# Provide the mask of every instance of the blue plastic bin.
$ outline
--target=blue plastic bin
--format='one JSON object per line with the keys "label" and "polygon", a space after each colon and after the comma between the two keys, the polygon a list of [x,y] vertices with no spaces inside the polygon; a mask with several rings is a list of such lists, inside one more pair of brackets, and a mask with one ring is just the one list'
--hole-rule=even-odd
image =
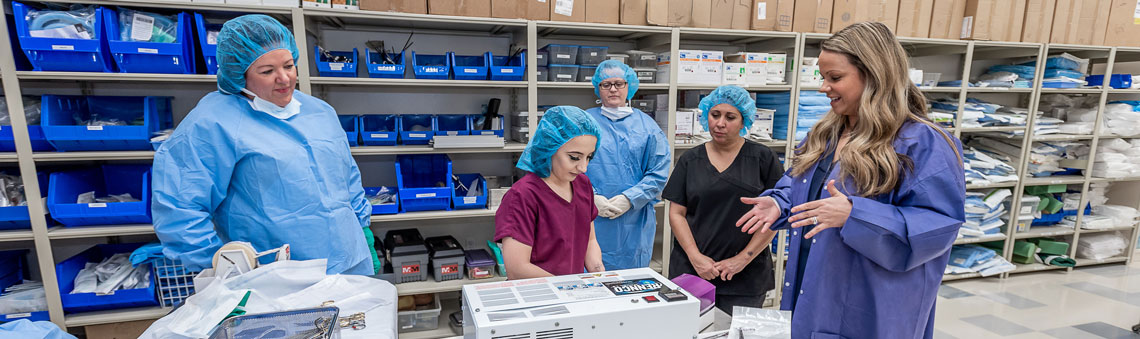
{"label": "blue plastic bin", "polygon": [[513,58],[509,56],[495,56],[490,51],[485,54],[486,63],[489,67],[490,79],[494,81],[521,81],[525,79],[526,71],[526,53],[523,52]]}
{"label": "blue plastic bin", "polygon": [[394,115],[365,115],[361,117],[361,124],[360,128],[363,145],[368,146],[393,146],[397,143],[399,132],[398,116]]}
{"label": "blue plastic bin", "polygon": [[469,119],[467,115],[436,115],[435,118],[435,135],[445,135],[449,136],[462,135],[470,135],[471,128]]}
{"label": "blue plastic bin", "polygon": [[129,253],[142,246],[142,242],[133,244],[99,244],[56,265],[57,280],[62,300],[63,309],[67,313],[85,312],[158,305],[156,294],[156,284],[153,273],[150,277],[150,283],[147,288],[116,290],[113,294],[103,295],[97,295],[93,293],[82,293],[74,294],[70,293],[74,288],[74,279],[89,261],[97,263],[117,253]]}
{"label": "blue plastic bin", "polygon": [[[9,206],[7,207],[0,207],[0,230],[26,229],[30,229],[30,214],[27,206]],[[47,195],[47,190],[49,183],[49,173],[45,172],[41,172],[37,174],[41,196],[46,199]]]}
{"label": "blue plastic bin", "polygon": [[[400,208],[402,212],[442,210],[451,210],[451,199],[454,189],[452,182],[452,163],[446,154],[431,154],[429,155],[399,155],[395,164],[400,200]],[[445,187],[438,187],[438,183],[445,183]]]}
{"label": "blue plastic bin", "polygon": [[405,78],[405,62],[406,64],[404,52],[402,52],[398,55],[396,64],[383,64],[379,54],[367,48],[367,71],[370,78]]}
{"label": "blue plastic bin", "polygon": [[[1132,87],[1132,74],[1113,74],[1110,78],[1109,87],[1117,89],[1127,89]],[[1085,78],[1087,86],[1099,86],[1103,84],[1104,80],[1104,75],[1089,75]]]}
{"label": "blue plastic bin", "polygon": [[[435,120],[431,115],[421,114],[413,114],[409,115],[402,115],[398,117],[399,125],[400,143],[406,145],[427,145],[433,139],[435,128]],[[426,131],[414,131],[412,127],[417,125],[431,128]]]}
{"label": "blue plastic bin", "polygon": [[355,47],[351,52],[345,51],[326,51],[333,56],[341,56],[349,58],[350,62],[331,62],[320,52],[321,48],[318,46],[314,46],[314,56],[319,76],[326,77],[357,77],[358,51]]}
{"label": "blue plastic bin", "polygon": [[[53,219],[67,226],[134,224],[142,224],[151,223],[150,194],[150,185],[151,165],[103,165],[95,168],[52,173],[48,187],[47,206]],[[96,197],[129,193],[140,202],[101,203],[81,204],[76,203],[79,194],[95,191]]]}
{"label": "blue plastic bin", "polygon": [[448,53],[453,72],[453,76],[455,80],[488,80],[488,64],[485,56],[470,56],[458,55],[453,52]]}
{"label": "blue plastic bin", "polygon": [[195,42],[193,38],[191,16],[185,12],[177,14],[177,22],[176,43],[167,43],[122,41],[118,14],[113,10],[108,9],[103,12],[106,35],[112,56],[116,63],[120,72],[127,73],[197,74],[197,64],[195,60]]}
{"label": "blue plastic bin", "polygon": [[201,50],[201,54],[204,60],[207,74],[216,75],[218,70],[217,55],[217,46],[216,41],[209,43],[209,31],[220,31],[222,25],[218,24],[211,24],[204,19],[203,15],[199,13],[195,13],[194,18],[199,46]]}
{"label": "blue plastic bin", "polygon": [[[399,213],[399,189],[395,187],[388,187],[389,190],[395,191],[396,197],[397,195],[396,203],[380,205],[372,205],[372,215],[396,214]],[[364,188],[366,196],[371,196],[377,194],[383,187],[366,187]]]}
{"label": "blue plastic bin", "polygon": [[13,1],[12,8],[16,24],[17,35],[20,45],[32,66],[34,71],[114,72],[113,64],[103,22],[107,9],[100,7],[96,9],[93,28],[94,39],[39,38],[31,36],[29,24],[25,18],[29,12],[35,10],[19,2]]}
{"label": "blue plastic bin", "polygon": [[360,117],[355,115],[338,115],[338,118],[346,134],[346,137],[351,147],[360,146]]}
{"label": "blue plastic bin", "polygon": [[486,208],[487,204],[487,192],[485,179],[479,174],[457,174],[459,181],[465,185],[470,185],[470,183],[476,179],[479,179],[478,187],[480,195],[469,197],[465,195],[460,195],[458,186],[453,190],[452,200],[454,209],[471,209]]}
{"label": "blue plastic bin", "polygon": [[[154,132],[172,128],[172,98],[168,97],[81,96],[45,95],[41,99],[41,124],[46,138],[58,151],[131,150],[152,150],[150,139]],[[76,115],[82,119],[90,119],[94,116],[104,119],[111,118],[130,123],[142,117],[143,126],[89,126],[77,124],[75,120]]]}
{"label": "blue plastic bin", "polygon": [[25,276],[26,270],[25,261],[28,250],[9,250],[5,251],[0,251],[0,292],[9,287],[21,283]]}
{"label": "blue plastic bin", "polygon": [[[51,151],[56,150],[47,139],[44,134],[43,129],[40,125],[29,125],[28,130],[32,151],[36,152]],[[16,150],[12,127],[9,125],[0,126],[0,152],[15,152]]]}
{"label": "blue plastic bin", "polygon": [[428,79],[447,80],[452,66],[448,55],[439,55],[417,54],[414,50],[411,54],[413,69],[413,73],[417,79]]}
{"label": "blue plastic bin", "polygon": [[498,124],[493,124],[492,129],[490,130],[483,130],[482,125],[476,123],[484,116],[481,114],[469,115],[471,126],[471,135],[495,135],[501,137],[504,135],[504,119],[502,115],[498,115]]}

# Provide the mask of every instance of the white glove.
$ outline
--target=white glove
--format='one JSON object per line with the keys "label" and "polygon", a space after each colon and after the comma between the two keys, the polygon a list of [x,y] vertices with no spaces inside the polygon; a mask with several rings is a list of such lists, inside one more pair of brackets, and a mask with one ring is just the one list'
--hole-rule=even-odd
{"label": "white glove", "polygon": [[607,217],[611,219],[615,219],[619,217],[631,209],[632,205],[628,198],[622,194],[620,194],[615,196],[609,200],[610,208],[610,213],[613,216]]}
{"label": "white glove", "polygon": [[594,201],[597,208],[599,212],[599,216],[612,219],[615,207],[611,204],[610,200],[601,195],[594,195]]}

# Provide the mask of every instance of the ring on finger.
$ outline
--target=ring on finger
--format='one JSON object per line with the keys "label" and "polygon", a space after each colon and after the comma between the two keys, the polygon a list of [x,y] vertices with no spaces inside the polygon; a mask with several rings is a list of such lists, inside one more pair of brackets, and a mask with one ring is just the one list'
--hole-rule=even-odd
{"label": "ring on finger", "polygon": [[819,223],[818,216],[813,216],[811,220],[812,220],[812,225],[818,225]]}

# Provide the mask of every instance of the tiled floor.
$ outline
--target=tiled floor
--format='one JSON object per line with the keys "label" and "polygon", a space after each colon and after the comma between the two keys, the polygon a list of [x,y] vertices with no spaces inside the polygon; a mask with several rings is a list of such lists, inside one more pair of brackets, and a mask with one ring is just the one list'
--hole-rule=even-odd
{"label": "tiled floor", "polygon": [[1140,321],[1140,259],[1130,265],[1116,264],[1078,268],[1071,272],[1057,271],[1018,274],[1004,280],[993,278],[947,282],[940,288],[936,314],[936,339],[972,338],[1140,338],[1129,330]]}

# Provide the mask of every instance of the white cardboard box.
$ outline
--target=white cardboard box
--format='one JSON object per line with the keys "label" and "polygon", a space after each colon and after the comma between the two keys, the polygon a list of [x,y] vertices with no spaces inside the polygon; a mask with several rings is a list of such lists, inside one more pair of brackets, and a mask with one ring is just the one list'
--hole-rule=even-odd
{"label": "white cardboard box", "polygon": [[699,71],[701,84],[718,85],[722,84],[724,65],[724,58],[723,51],[702,51]]}
{"label": "white cardboard box", "polygon": [[765,133],[771,138],[773,132],[774,116],[775,111],[769,109],[757,108],[753,121],[753,125],[750,132],[757,132],[757,131]]}
{"label": "white cardboard box", "polygon": [[[701,64],[701,51],[691,50],[679,50],[679,57],[677,63],[678,74],[677,77],[677,83],[682,84],[701,84],[701,74],[700,70]],[[657,81],[659,83],[669,82],[671,76],[670,71],[671,62],[669,53],[658,54]]]}
{"label": "white cardboard box", "polygon": [[692,135],[694,132],[694,127],[693,127],[695,119],[694,113],[692,111],[684,110],[678,110],[675,128],[675,135]]}
{"label": "white cardboard box", "polygon": [[768,54],[766,66],[768,75],[767,76],[767,84],[771,85],[782,84],[786,84],[786,54],[781,53],[779,54]]}
{"label": "white cardboard box", "polygon": [[722,82],[723,85],[736,85],[746,87],[748,84],[746,76],[746,63],[737,63],[725,62],[724,64]]}
{"label": "white cardboard box", "polygon": [[767,84],[767,64],[768,60],[767,53],[748,53],[739,53],[726,57],[726,61],[737,63],[745,63],[745,81],[748,86],[762,86]]}

